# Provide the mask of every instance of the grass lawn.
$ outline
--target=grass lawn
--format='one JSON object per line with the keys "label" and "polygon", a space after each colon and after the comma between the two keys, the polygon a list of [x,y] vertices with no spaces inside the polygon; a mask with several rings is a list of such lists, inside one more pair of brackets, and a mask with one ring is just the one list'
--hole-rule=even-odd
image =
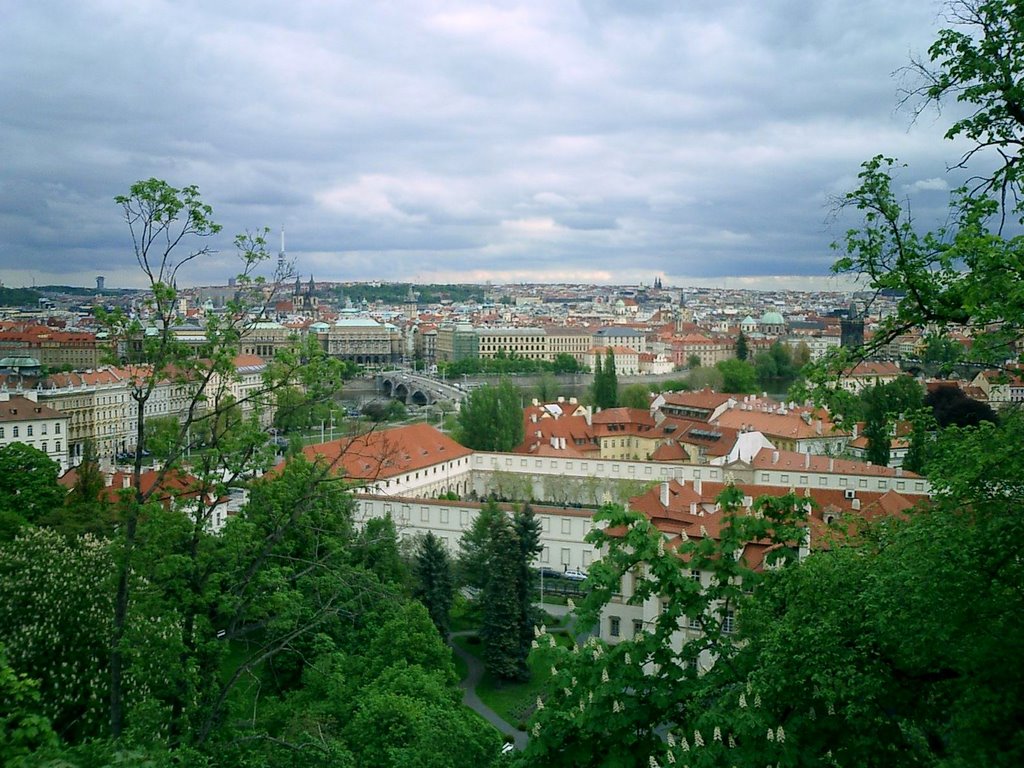
{"label": "grass lawn", "polygon": [[[485,704],[512,726],[522,729],[536,706],[536,699],[543,691],[550,676],[550,668],[539,663],[532,654],[529,663],[531,671],[531,679],[522,683],[497,680],[485,672],[475,691]],[[482,644],[469,642],[469,638],[464,636],[453,639],[459,646],[482,661],[483,649]],[[558,644],[569,645],[572,639],[565,635],[555,635]]]}

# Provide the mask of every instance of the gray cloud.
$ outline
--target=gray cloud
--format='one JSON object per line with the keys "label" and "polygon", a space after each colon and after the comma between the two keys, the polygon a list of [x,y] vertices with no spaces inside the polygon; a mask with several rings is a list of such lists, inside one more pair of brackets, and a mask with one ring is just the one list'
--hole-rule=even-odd
{"label": "gray cloud", "polygon": [[557,279],[634,280],[825,274],[832,259],[829,200],[849,188],[861,161],[881,151],[911,162],[917,220],[941,219],[946,165],[958,148],[941,139],[944,122],[898,113],[894,72],[933,38],[939,6],[851,0],[695,3],[582,1],[578,3],[395,2],[391,3],[93,1],[15,4],[0,31],[0,142],[5,155],[0,181],[0,276],[6,283],[84,281],[105,272],[109,284],[138,284],[125,227],[112,198],[143,177],[158,176],[176,185],[197,184],[225,229],[217,257],[189,272],[193,283],[223,282],[233,270],[229,234],[262,226],[287,229],[288,249],[302,271],[326,279]]}

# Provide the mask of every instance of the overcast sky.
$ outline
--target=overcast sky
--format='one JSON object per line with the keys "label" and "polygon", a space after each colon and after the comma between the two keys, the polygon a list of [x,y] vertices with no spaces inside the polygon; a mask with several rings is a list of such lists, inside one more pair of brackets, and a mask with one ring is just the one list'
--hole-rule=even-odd
{"label": "overcast sky", "polygon": [[450,281],[639,283],[756,285],[798,284],[765,276],[823,277],[835,257],[829,247],[843,229],[830,215],[830,199],[851,188],[862,161],[881,152],[910,163],[899,183],[920,218],[939,214],[948,193],[947,165],[957,158],[957,147],[941,138],[950,116],[928,113],[917,121],[898,108],[899,68],[926,50],[942,22],[940,5],[930,0],[543,0],[519,3],[402,1],[50,0],[6,4],[0,35],[0,280],[11,286],[60,282],[90,286],[101,273],[109,285],[142,286],[125,224],[113,199],[137,180],[156,176],[176,186],[196,184],[224,229],[218,254],[187,272],[184,284],[222,283],[237,270],[230,235],[269,226],[275,253],[284,226],[287,250],[305,279]]}

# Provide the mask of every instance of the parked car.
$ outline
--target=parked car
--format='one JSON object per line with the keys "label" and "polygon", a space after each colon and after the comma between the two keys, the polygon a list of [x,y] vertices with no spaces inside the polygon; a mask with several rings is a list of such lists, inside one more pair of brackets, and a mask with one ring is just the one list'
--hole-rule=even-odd
{"label": "parked car", "polygon": [[563,578],[573,581],[585,581],[587,578],[587,574],[579,569],[567,569],[562,575]]}
{"label": "parked car", "polygon": [[558,578],[558,579],[562,578],[563,574],[561,571],[548,567],[540,567],[536,569],[540,576],[546,579]]}

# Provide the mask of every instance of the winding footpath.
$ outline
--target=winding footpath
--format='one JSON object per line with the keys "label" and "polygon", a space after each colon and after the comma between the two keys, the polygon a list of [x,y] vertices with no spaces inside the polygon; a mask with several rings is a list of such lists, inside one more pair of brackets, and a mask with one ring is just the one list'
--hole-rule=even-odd
{"label": "winding footpath", "polygon": [[[468,672],[466,678],[461,681],[460,685],[464,691],[463,704],[476,712],[498,729],[502,733],[512,738],[516,749],[521,750],[525,748],[529,739],[526,733],[515,728],[482,702],[476,692],[476,687],[479,683],[483,674],[483,665],[476,657],[466,651],[456,644],[452,643],[451,647],[455,654],[467,664]],[[476,631],[460,631],[452,634],[452,637],[475,635]]]}
{"label": "winding footpath", "polygon": [[[465,661],[468,670],[467,676],[459,683],[464,692],[463,704],[476,712],[501,732],[512,739],[517,750],[524,750],[529,740],[529,735],[525,732],[517,729],[484,704],[477,694],[476,689],[484,673],[483,664],[479,659],[451,641],[450,646],[455,654]],[[567,606],[551,605],[544,605],[539,607],[556,617],[560,617],[569,613]],[[464,637],[477,634],[474,630],[466,630],[452,633],[450,637]],[[581,636],[577,639],[582,641],[585,636]]]}

